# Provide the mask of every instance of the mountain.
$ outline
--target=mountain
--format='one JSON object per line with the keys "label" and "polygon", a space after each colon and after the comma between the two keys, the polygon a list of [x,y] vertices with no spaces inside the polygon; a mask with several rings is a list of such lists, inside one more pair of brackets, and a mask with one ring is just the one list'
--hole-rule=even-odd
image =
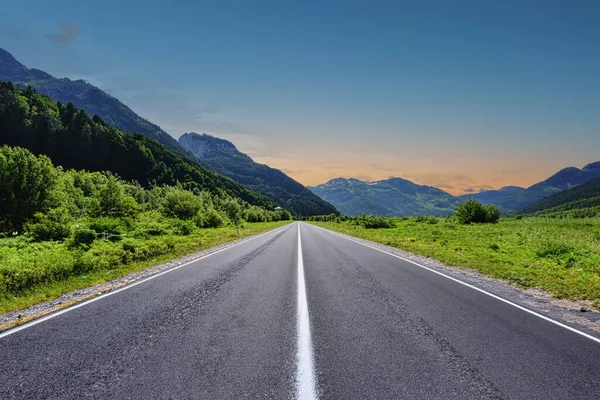
{"label": "mountain", "polygon": [[188,156],[190,155],[179,145],[175,139],[156,125],[141,117],[117,99],[83,80],[71,80],[67,78],[56,78],[45,72],[37,69],[30,69],[19,62],[7,51],[0,47],[0,81],[10,81],[21,89],[29,85],[38,92],[64,104],[71,102],[77,107],[86,111],[91,118],[96,113],[108,124],[128,133],[141,133],[163,144],[177,153]]}
{"label": "mountain", "polygon": [[472,198],[475,199],[484,204],[495,204],[503,213],[514,209],[514,202],[517,197],[527,190],[526,188],[515,186],[507,186],[496,190],[488,190],[477,193],[461,195],[456,197],[462,201]]}
{"label": "mountain", "polygon": [[547,179],[533,185],[526,189],[515,187],[504,188],[499,190],[485,191],[479,193],[463,195],[457,198],[464,200],[468,198],[472,198],[486,204],[493,204],[499,207],[500,211],[505,212],[518,210],[528,206],[554,194],[584,183],[595,178],[600,177],[600,162],[596,162],[587,165],[581,169],[574,167],[569,167],[561,170]]}
{"label": "mountain", "polygon": [[405,179],[395,178],[373,182],[364,182],[357,179],[335,178],[324,184],[308,188],[320,197],[331,203],[341,212],[346,215],[358,215],[364,213],[381,216],[408,216],[421,215],[444,216],[451,215],[459,200],[448,193],[430,186],[418,185]]}
{"label": "mountain", "polygon": [[157,141],[140,134],[127,134],[107,124],[97,115],[90,119],[86,112],[77,108],[70,103],[65,106],[31,90],[20,90],[10,83],[0,82],[0,145],[20,146],[28,149],[37,154],[44,154],[50,157],[54,163],[68,169],[83,169],[93,171],[112,171],[127,180],[137,180],[142,186],[179,184],[188,189],[207,190],[220,196],[227,195],[244,200],[251,204],[271,209],[276,206],[273,201],[257,194],[228,178],[221,176],[191,160],[176,153]]}
{"label": "mountain", "polygon": [[338,212],[335,207],[320,198],[305,187],[279,170],[255,162],[247,155],[238,151],[234,144],[226,140],[214,137],[206,134],[186,133],[179,138],[179,144],[199,159],[209,168],[249,188],[257,193],[275,200],[279,205],[297,215],[324,215]]}
{"label": "mountain", "polygon": [[600,216],[600,178],[595,178],[575,187],[555,194],[526,207],[518,212],[521,214],[527,214],[539,216],[564,216],[585,217]]}

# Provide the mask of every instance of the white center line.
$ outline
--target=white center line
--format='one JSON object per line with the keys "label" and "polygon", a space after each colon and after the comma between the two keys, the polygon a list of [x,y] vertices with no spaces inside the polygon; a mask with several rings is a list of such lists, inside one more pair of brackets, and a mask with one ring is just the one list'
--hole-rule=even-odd
{"label": "white center line", "polygon": [[297,353],[296,392],[296,399],[309,400],[318,399],[314,370],[312,348],[309,314],[306,293],[304,270],[300,228],[300,223],[298,223],[298,271],[297,302],[298,306],[297,323],[298,328]]}

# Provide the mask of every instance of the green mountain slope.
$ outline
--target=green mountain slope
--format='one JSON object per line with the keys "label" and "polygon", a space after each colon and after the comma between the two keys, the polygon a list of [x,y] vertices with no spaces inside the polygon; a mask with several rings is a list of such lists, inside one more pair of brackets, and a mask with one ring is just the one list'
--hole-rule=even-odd
{"label": "green mountain slope", "polygon": [[539,216],[561,216],[584,217],[591,217],[600,215],[600,178],[595,178],[580,185],[553,195],[531,205],[519,211],[519,214],[527,214]]}
{"label": "green mountain slope", "polygon": [[475,194],[471,194],[459,196],[459,199],[464,200],[468,198],[473,198],[483,203],[496,205],[503,212],[515,211],[521,209],[537,202],[545,198],[584,183],[595,178],[600,177],[600,162],[596,162],[588,165],[581,169],[574,167],[565,168],[545,180],[535,184],[526,189],[515,187],[510,187],[493,191],[485,191]]}
{"label": "green mountain slope", "polygon": [[29,85],[34,88],[37,92],[48,96],[55,101],[59,101],[64,104],[71,102],[77,107],[86,111],[91,118],[96,113],[108,124],[128,133],[141,133],[163,144],[172,150],[180,154],[189,156],[185,150],[179,145],[175,139],[156,125],[141,117],[120,101],[94,86],[82,80],[71,80],[67,78],[58,79],[43,71],[35,69],[30,69],[19,62],[7,51],[0,47],[0,81],[10,81],[21,89]]}
{"label": "green mountain slope", "polygon": [[396,178],[374,182],[365,182],[355,179],[336,178],[324,184],[309,188],[320,197],[334,205],[341,212],[346,215],[359,215],[363,213],[381,216],[405,216],[424,215],[443,216],[450,215],[460,201],[448,193],[434,187],[418,185],[407,180]]}
{"label": "green mountain slope", "polygon": [[335,207],[320,198],[305,187],[279,170],[255,162],[247,155],[238,151],[231,142],[205,134],[187,133],[179,137],[179,143],[209,168],[246,186],[255,192],[275,200],[279,205],[297,215],[324,215],[338,212]]}
{"label": "green mountain slope", "polygon": [[162,144],[141,134],[130,135],[106,124],[97,116],[92,119],[82,110],[78,109],[69,103],[65,106],[31,90],[22,91],[9,83],[0,82],[0,144],[24,147],[35,153],[48,155],[55,163],[65,168],[84,169],[92,171],[112,171],[127,180],[137,180],[141,185],[164,184],[173,185],[179,182],[186,188],[204,190],[216,193],[224,192],[233,197],[240,198],[252,204],[268,208],[276,206],[273,201],[255,193],[228,178],[222,176],[172,151]]}

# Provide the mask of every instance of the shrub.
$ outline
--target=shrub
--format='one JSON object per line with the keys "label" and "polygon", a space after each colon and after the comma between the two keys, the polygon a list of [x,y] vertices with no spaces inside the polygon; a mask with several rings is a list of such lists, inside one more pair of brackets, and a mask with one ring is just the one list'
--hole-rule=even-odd
{"label": "shrub", "polygon": [[432,216],[418,216],[414,217],[414,219],[415,222],[424,222],[430,224],[436,224],[439,222],[437,218]]}
{"label": "shrub", "polygon": [[224,220],[223,216],[214,209],[211,208],[205,212],[197,214],[194,221],[197,226],[201,228],[216,228],[220,227],[224,225]]}
{"label": "shrub", "polygon": [[104,217],[98,217],[90,220],[89,224],[89,228],[99,234],[101,234],[105,232],[110,235],[114,235],[110,238],[114,238],[122,234],[121,225],[121,220],[116,218]]}
{"label": "shrub", "polygon": [[95,231],[84,226],[77,226],[73,231],[72,236],[70,242],[70,247],[78,247],[89,248],[97,237],[97,235]]}
{"label": "shrub", "polygon": [[61,244],[49,244],[42,247],[37,247],[28,251],[17,251],[17,249],[3,249],[0,255],[0,290],[13,293],[28,289],[39,284],[63,279],[71,275],[75,267],[75,261],[73,255]]}
{"label": "shrub", "polygon": [[362,218],[360,224],[365,228],[370,229],[389,228],[393,228],[395,225],[391,219],[386,218],[382,217],[377,217],[367,216]]}
{"label": "shrub", "polygon": [[247,222],[264,222],[266,219],[265,213],[260,210],[253,208],[249,208],[251,209],[247,210],[245,218]]}
{"label": "shrub", "polygon": [[[291,213],[289,211],[285,210],[279,210],[278,212],[277,210],[278,220],[283,221],[287,221],[292,219],[293,217]],[[345,217],[341,216],[340,219],[341,221],[343,217],[344,218],[343,221],[345,221]]]}
{"label": "shrub", "polygon": [[454,212],[454,215],[460,223],[466,224],[473,223],[496,223],[500,217],[500,213],[497,207],[491,204],[483,205],[475,199],[468,199],[457,207]]}
{"label": "shrub", "polygon": [[180,220],[173,220],[173,225],[175,229],[175,234],[186,236],[191,234],[195,230],[195,226],[194,222],[190,221]]}
{"label": "shrub", "polygon": [[132,196],[126,194],[123,189],[123,185],[115,176],[109,176],[105,185],[99,190],[97,200],[97,210],[96,214],[102,216],[118,217],[133,216],[139,211],[139,206],[136,201]]}
{"label": "shrub", "polygon": [[71,231],[70,230],[71,217],[66,209],[61,207],[61,208],[52,209],[47,214],[39,213],[35,214],[35,222],[26,225],[26,230],[35,241],[62,240],[70,235]]}
{"label": "shrub", "polygon": [[0,229],[5,231],[12,230],[21,230],[24,223],[31,218],[38,212],[43,212],[47,210],[50,192],[57,182],[57,172],[49,158],[43,155],[36,157],[28,150],[17,147],[13,148],[5,146],[0,148],[0,209],[2,213],[0,217]]}
{"label": "shrub", "polygon": [[486,218],[485,222],[490,223],[497,223],[499,220],[501,215],[499,209],[495,206],[491,204],[488,204],[483,206],[486,214]]}
{"label": "shrub", "polygon": [[163,200],[161,209],[164,215],[180,219],[191,219],[198,213],[202,206],[201,198],[188,191],[180,189],[174,189],[168,192]]}
{"label": "shrub", "polygon": [[84,273],[93,270],[108,270],[119,266],[122,262],[124,255],[124,251],[122,247],[107,241],[95,241],[90,249],[86,252],[82,254],[77,263],[77,273]]}

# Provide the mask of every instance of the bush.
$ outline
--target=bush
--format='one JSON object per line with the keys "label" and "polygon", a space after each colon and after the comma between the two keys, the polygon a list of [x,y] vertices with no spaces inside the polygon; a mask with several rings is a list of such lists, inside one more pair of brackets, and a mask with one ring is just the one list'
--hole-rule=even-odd
{"label": "bush", "polygon": [[20,251],[14,248],[5,248],[0,250],[0,290],[11,293],[19,292],[30,288],[36,285],[53,281],[64,279],[72,274],[75,267],[75,261],[73,255],[61,244],[53,244],[49,243],[39,247]]}
{"label": "bush", "polygon": [[216,228],[220,227],[224,225],[224,220],[223,216],[214,209],[211,208],[205,212],[197,214],[194,221],[197,226],[201,228]]}
{"label": "bush", "polygon": [[192,234],[196,227],[194,223],[192,221],[178,220],[173,220],[173,225],[175,229],[175,234],[186,236]]}
{"label": "bush", "polygon": [[77,273],[84,273],[93,270],[107,270],[112,269],[122,264],[123,257],[125,256],[124,251],[121,246],[107,241],[95,241],[92,246],[87,252],[83,253],[77,263]]}
{"label": "bush", "polygon": [[139,210],[139,206],[135,199],[131,196],[126,194],[123,189],[123,183],[113,176],[109,176],[105,185],[99,191],[97,197],[97,215],[113,217],[123,217],[136,215]]}
{"label": "bush", "polygon": [[78,226],[74,228],[70,243],[70,247],[78,247],[89,248],[97,237],[97,235],[95,231],[84,226]]}
{"label": "bush", "polygon": [[52,209],[47,214],[39,213],[35,215],[35,222],[26,225],[26,231],[36,241],[62,240],[69,236],[71,232],[70,229],[71,218],[67,210],[61,207],[61,208]]}
{"label": "bush", "polygon": [[106,232],[114,240],[118,240],[118,239],[122,233],[121,228],[121,220],[117,218],[102,217],[96,218],[90,220],[89,224],[89,228],[99,234]]}
{"label": "bush", "polygon": [[497,223],[499,220],[501,215],[499,209],[495,206],[491,204],[488,204],[483,206],[485,210],[486,216],[486,221],[484,222],[491,223]]}
{"label": "bush", "polygon": [[0,231],[22,230],[23,224],[39,212],[43,212],[47,210],[50,192],[56,184],[58,174],[49,158],[43,155],[36,157],[28,150],[17,147],[13,148],[5,146],[0,148]]}
{"label": "bush", "polygon": [[431,216],[418,216],[414,217],[414,219],[415,222],[424,222],[430,224],[436,224],[440,221],[435,217]]}
{"label": "bush", "polygon": [[247,222],[264,222],[266,219],[265,213],[253,208],[249,208],[251,209],[247,210],[245,218]]}
{"label": "bush", "polygon": [[150,211],[140,214],[136,223],[136,227],[133,233],[133,236],[138,237],[159,236],[168,233],[172,228],[170,224],[159,211]]}
{"label": "bush", "polygon": [[454,212],[454,215],[460,223],[466,224],[473,223],[497,223],[500,217],[500,212],[496,206],[490,204],[486,205],[483,205],[475,199],[468,199],[457,207]]}
{"label": "bush", "polygon": [[362,219],[360,223],[364,228],[371,229],[387,228],[391,228],[396,227],[392,220],[387,218],[381,217],[377,217],[367,216]]}
{"label": "bush", "polygon": [[191,192],[180,189],[174,189],[167,193],[162,203],[162,211],[165,216],[186,220],[193,218],[198,213],[202,206],[202,203],[200,198]]}

